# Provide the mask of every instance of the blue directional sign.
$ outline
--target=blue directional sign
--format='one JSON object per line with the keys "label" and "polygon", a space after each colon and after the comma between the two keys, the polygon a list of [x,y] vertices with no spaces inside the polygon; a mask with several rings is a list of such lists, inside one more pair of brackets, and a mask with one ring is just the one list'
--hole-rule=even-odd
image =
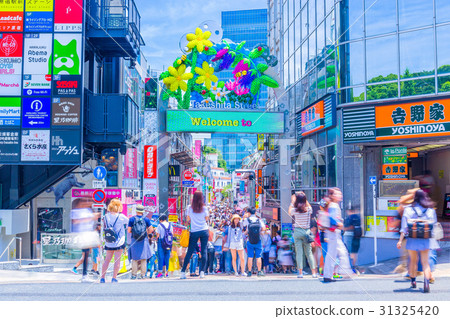
{"label": "blue directional sign", "polygon": [[103,180],[106,176],[107,175],[107,171],[105,167],[103,166],[98,166],[94,169],[93,173],[94,177],[99,180]]}
{"label": "blue directional sign", "polygon": [[50,128],[51,103],[51,98],[23,98],[22,123],[22,128]]}
{"label": "blue directional sign", "polygon": [[375,176],[370,176],[369,179],[369,184],[372,185],[376,185],[377,181],[377,177]]}
{"label": "blue directional sign", "polygon": [[182,181],[182,186],[185,187],[193,187],[194,185],[194,181]]}

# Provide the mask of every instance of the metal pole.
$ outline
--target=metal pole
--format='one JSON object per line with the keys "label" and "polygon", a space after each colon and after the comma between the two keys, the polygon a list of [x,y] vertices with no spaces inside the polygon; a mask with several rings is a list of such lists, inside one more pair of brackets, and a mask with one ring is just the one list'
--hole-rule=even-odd
{"label": "metal pole", "polygon": [[19,245],[20,250],[19,257],[19,267],[21,268],[22,252],[22,238],[18,237],[15,238],[19,239],[20,244]]}
{"label": "metal pole", "polygon": [[376,183],[372,185],[373,191],[373,215],[374,219],[373,223],[374,227],[374,264],[376,267],[377,263],[377,220],[376,201]]}

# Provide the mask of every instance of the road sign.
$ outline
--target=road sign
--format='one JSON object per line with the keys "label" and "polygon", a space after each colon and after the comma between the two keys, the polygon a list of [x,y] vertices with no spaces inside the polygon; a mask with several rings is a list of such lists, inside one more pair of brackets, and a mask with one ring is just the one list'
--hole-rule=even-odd
{"label": "road sign", "polygon": [[182,186],[185,187],[193,187],[194,185],[194,181],[182,181]]}
{"label": "road sign", "polygon": [[98,189],[94,191],[92,197],[95,203],[103,203],[106,199],[106,195],[105,191]]}
{"label": "road sign", "polygon": [[185,180],[189,180],[188,181],[192,179],[193,177],[193,175],[191,171],[187,170],[185,170],[183,174]]}
{"label": "road sign", "polygon": [[104,209],[106,208],[105,204],[101,203],[103,204],[94,204],[92,205],[92,209]]}
{"label": "road sign", "polygon": [[376,176],[370,176],[369,179],[369,184],[372,185],[376,185],[377,181],[377,180]]}
{"label": "road sign", "polygon": [[92,183],[94,189],[99,189],[106,188],[106,181],[104,180],[93,180]]}
{"label": "road sign", "polygon": [[94,177],[99,180],[103,180],[106,176],[107,175],[107,171],[105,167],[103,166],[98,166],[94,169],[93,173]]}

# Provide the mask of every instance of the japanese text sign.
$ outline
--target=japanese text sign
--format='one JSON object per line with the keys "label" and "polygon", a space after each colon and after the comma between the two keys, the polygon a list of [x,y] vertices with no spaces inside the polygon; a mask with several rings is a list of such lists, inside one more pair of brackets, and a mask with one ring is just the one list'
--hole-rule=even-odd
{"label": "japanese text sign", "polygon": [[157,147],[154,145],[146,145],[144,148],[144,178],[156,178],[157,176]]}

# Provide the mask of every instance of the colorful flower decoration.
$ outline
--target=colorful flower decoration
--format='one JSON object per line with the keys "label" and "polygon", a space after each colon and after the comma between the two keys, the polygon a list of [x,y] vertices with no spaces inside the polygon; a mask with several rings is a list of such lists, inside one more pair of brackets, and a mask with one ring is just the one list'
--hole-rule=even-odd
{"label": "colorful flower decoration", "polygon": [[239,86],[239,81],[233,81],[229,80],[226,84],[225,82],[225,86],[228,90],[232,91]]}
{"label": "colorful flower decoration", "polygon": [[211,98],[212,97],[208,97],[208,98],[203,100],[202,103],[207,103],[205,104],[212,103],[213,102]]}
{"label": "colorful flower decoration", "polygon": [[250,89],[248,88],[243,87],[239,86],[235,88],[234,91],[237,95],[241,96],[242,95],[248,94],[250,91]]}
{"label": "colorful flower decoration", "polygon": [[218,81],[218,77],[214,74],[214,68],[210,67],[208,63],[206,61],[202,63],[202,68],[197,67],[196,66],[195,71],[199,76],[195,82],[198,84],[203,84],[203,82],[205,86],[208,90],[211,88],[211,84],[212,82],[216,82]]}
{"label": "colorful flower decoration", "polygon": [[225,97],[226,97],[227,94],[231,92],[229,91],[228,91],[223,88],[217,88],[213,93],[215,97],[215,99],[220,101],[221,100]]}
{"label": "colorful flower decoration", "polygon": [[181,90],[186,91],[187,91],[187,85],[185,81],[189,80],[189,79],[193,78],[193,74],[189,73],[185,73],[186,69],[186,66],[187,65],[183,64],[177,69],[171,66],[168,69],[169,72],[171,76],[164,78],[163,81],[169,88],[172,91],[176,91],[179,86]]}
{"label": "colorful flower decoration", "polygon": [[198,52],[203,52],[203,51],[206,45],[208,48],[214,45],[213,44],[210,40],[208,40],[211,35],[210,31],[203,32],[200,28],[196,28],[196,30],[195,34],[189,33],[191,34],[187,34],[186,39],[189,41],[187,45],[188,51],[189,52],[195,47],[197,48]]}

